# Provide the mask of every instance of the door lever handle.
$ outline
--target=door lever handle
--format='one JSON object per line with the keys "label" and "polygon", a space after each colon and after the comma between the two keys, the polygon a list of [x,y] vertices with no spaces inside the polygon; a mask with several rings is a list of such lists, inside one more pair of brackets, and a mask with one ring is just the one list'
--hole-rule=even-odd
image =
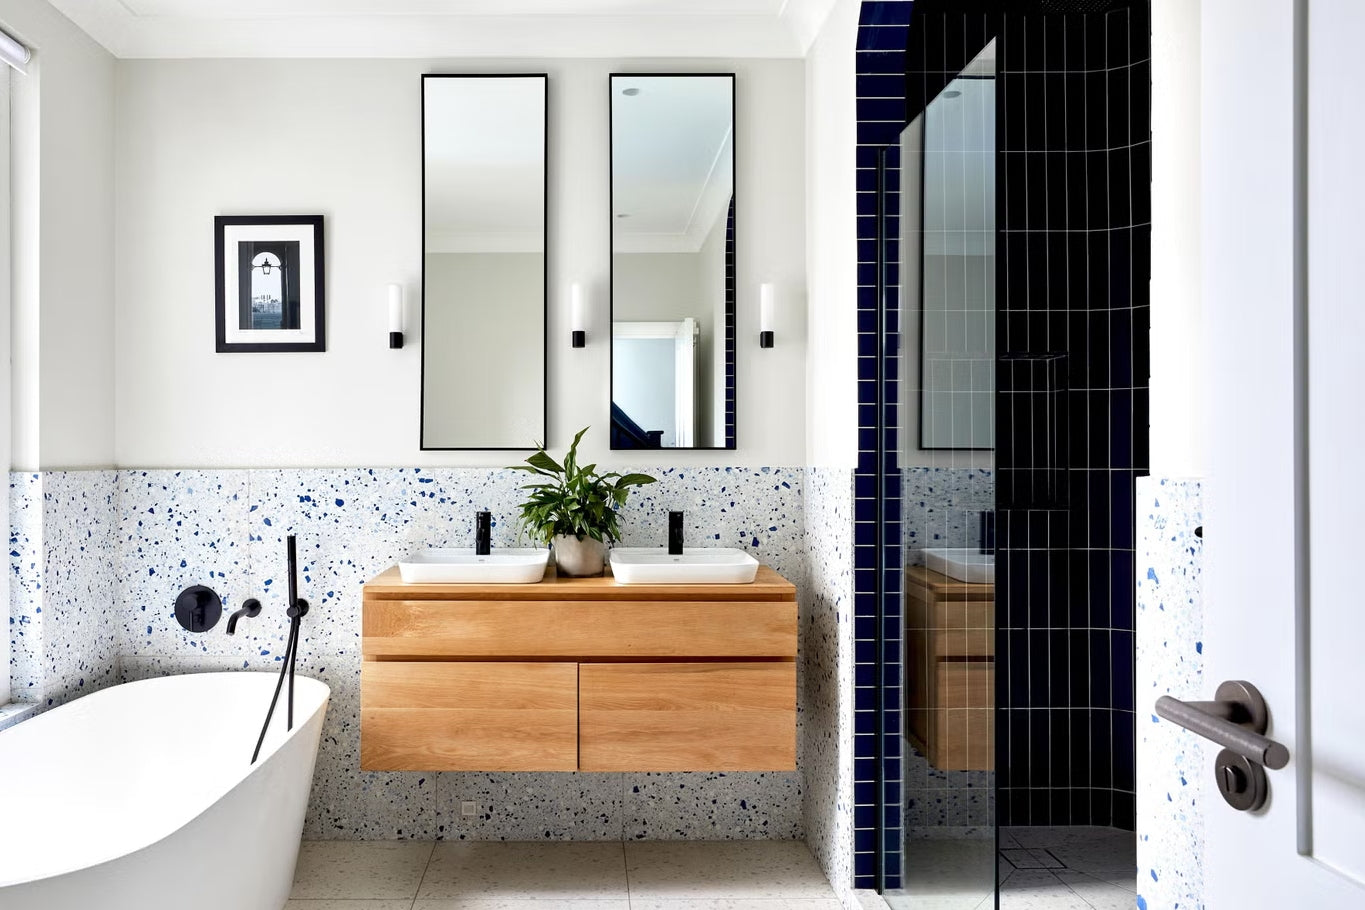
{"label": "door lever handle", "polygon": [[1215,764],[1215,773],[1218,786],[1226,801],[1235,808],[1252,811],[1263,805],[1266,795],[1265,768],[1282,769],[1287,765],[1290,757],[1286,747],[1264,735],[1268,725],[1268,712],[1263,698],[1254,685],[1244,681],[1226,681],[1219,686],[1214,701],[1184,701],[1168,696],[1159,697],[1155,707],[1159,716],[1223,746]]}
{"label": "door lever handle", "polygon": [[1275,770],[1284,768],[1290,758],[1286,747],[1264,735],[1269,721],[1263,697],[1255,687],[1245,681],[1228,681],[1219,686],[1213,702],[1185,701],[1162,695],[1156,702],[1156,711],[1158,715],[1214,742],[1256,763]]}

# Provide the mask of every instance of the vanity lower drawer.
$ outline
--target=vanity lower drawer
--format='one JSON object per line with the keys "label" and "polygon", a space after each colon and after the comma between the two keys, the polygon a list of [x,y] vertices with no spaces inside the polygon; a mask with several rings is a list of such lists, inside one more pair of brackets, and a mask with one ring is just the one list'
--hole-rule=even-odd
{"label": "vanity lower drawer", "polygon": [[541,662],[446,662],[364,661],[362,665],[361,719],[361,768],[367,770],[416,770],[543,771],[576,770],[578,754],[577,725],[578,668],[576,663]]}
{"label": "vanity lower drawer", "polygon": [[644,663],[584,663],[580,665],[580,769],[586,771],[794,770],[795,766],[795,662]]}

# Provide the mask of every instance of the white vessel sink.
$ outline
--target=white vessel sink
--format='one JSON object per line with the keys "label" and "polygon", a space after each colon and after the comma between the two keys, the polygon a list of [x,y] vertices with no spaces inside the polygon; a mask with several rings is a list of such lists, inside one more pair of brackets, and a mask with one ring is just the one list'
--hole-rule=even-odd
{"label": "white vessel sink", "polygon": [[543,580],[550,553],[549,549],[514,548],[496,549],[489,555],[478,556],[472,548],[433,548],[419,551],[398,565],[404,583],[446,583],[519,584],[535,583]]}
{"label": "white vessel sink", "polygon": [[972,583],[993,583],[995,556],[990,553],[982,553],[972,548],[927,548],[923,550],[927,568],[961,581]]}
{"label": "white vessel sink", "polygon": [[682,555],[670,555],[666,548],[613,548],[609,556],[613,574],[619,584],[745,584],[754,582],[759,565],[758,560],[743,550],[728,548],[685,548]]}

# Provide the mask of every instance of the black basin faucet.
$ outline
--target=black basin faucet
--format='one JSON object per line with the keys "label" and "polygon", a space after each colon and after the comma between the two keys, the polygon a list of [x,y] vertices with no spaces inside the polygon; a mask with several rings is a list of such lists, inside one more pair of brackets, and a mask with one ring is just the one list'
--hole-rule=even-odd
{"label": "black basin faucet", "polygon": [[682,555],[684,535],[683,530],[683,521],[684,513],[680,511],[669,511],[668,549],[669,555]]}
{"label": "black basin faucet", "polygon": [[491,513],[487,511],[479,511],[476,515],[476,530],[475,553],[480,556],[491,555]]}
{"label": "black basin faucet", "polygon": [[236,626],[239,618],[243,616],[254,618],[261,612],[262,606],[259,600],[254,598],[250,598],[243,602],[242,607],[236,611],[232,613],[229,619],[226,631],[229,635],[235,634]]}

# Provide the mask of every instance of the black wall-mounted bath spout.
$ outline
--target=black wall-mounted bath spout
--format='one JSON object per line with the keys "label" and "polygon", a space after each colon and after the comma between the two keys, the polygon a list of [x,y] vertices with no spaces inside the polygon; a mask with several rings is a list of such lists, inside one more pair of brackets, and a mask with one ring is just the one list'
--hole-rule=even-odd
{"label": "black wall-mounted bath spout", "polygon": [[684,538],[683,523],[684,513],[680,511],[669,511],[668,549],[669,555],[682,555],[684,547]]}
{"label": "black wall-mounted bath spout", "polygon": [[479,511],[476,515],[476,527],[475,554],[481,556],[491,555],[491,513],[487,511]]}
{"label": "black wall-mounted bath spout", "polygon": [[239,618],[245,616],[249,618],[254,618],[261,612],[262,606],[259,600],[254,598],[250,598],[243,602],[242,607],[234,612],[230,615],[226,631],[229,636],[235,634],[236,626]]}

